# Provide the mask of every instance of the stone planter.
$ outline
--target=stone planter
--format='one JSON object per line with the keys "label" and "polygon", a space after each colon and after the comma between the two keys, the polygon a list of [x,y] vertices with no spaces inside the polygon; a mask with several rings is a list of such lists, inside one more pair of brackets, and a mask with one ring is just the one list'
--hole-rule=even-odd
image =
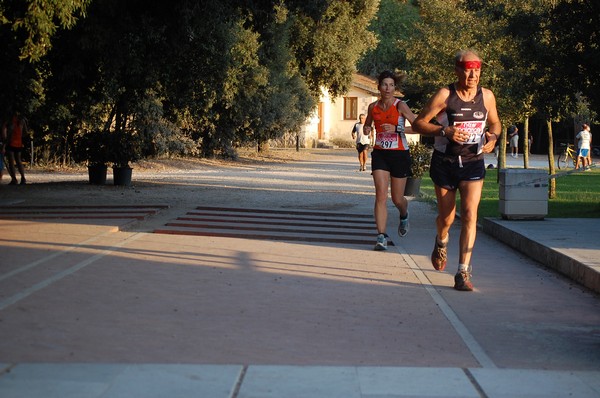
{"label": "stone planter", "polygon": [[404,194],[406,196],[418,196],[420,193],[420,187],[422,179],[421,177],[414,178],[412,177],[408,177],[406,183]]}
{"label": "stone planter", "polygon": [[113,167],[113,181],[114,185],[125,186],[130,186],[132,181],[132,167]]}
{"label": "stone planter", "polygon": [[89,165],[88,168],[89,183],[95,185],[102,185],[106,184],[107,174],[107,165]]}

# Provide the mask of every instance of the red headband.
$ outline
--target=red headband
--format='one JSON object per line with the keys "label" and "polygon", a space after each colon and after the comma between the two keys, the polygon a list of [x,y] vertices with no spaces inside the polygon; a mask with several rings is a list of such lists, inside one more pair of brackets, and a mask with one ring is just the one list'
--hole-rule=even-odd
{"label": "red headband", "polygon": [[481,67],[481,61],[460,61],[458,62],[457,63],[457,67],[458,66],[465,70],[472,69],[480,69]]}

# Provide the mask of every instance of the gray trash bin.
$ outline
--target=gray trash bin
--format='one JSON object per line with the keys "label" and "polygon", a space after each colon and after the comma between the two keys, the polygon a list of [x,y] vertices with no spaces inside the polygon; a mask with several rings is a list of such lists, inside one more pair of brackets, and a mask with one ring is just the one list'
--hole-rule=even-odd
{"label": "gray trash bin", "polygon": [[548,214],[548,171],[541,169],[501,169],[499,172],[499,210],[502,218],[515,220],[520,219],[542,219]]}

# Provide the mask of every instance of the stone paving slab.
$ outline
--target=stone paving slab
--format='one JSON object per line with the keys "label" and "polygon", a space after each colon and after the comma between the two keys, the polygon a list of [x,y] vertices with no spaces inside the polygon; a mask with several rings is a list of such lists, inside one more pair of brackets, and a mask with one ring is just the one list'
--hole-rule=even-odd
{"label": "stone paving slab", "polygon": [[151,398],[189,398],[196,397],[227,398],[232,397],[242,366],[193,365],[113,364],[20,364],[13,367],[0,380],[0,396],[7,398],[128,398],[136,397]]}
{"label": "stone paving slab", "polygon": [[567,372],[521,369],[504,369],[500,370],[476,369],[471,369],[474,378],[480,386],[486,397],[495,398],[564,397],[593,398],[600,396],[600,372]]}
{"label": "stone paving slab", "polygon": [[480,397],[497,398],[563,397],[600,398],[600,372],[569,372],[520,369],[504,369],[413,367],[363,367],[234,365],[148,364],[55,364],[37,363],[12,366],[8,369],[7,363],[0,366],[5,372],[0,379],[0,395],[4,398],[122,398],[142,397],[146,398],[163,397],[186,398],[208,397],[213,398],[402,398],[417,397],[476,398]]}

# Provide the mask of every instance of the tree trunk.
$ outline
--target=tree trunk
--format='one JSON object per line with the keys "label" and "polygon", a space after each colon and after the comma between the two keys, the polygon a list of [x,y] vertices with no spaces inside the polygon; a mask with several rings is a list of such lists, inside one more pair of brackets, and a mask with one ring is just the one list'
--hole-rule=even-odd
{"label": "tree trunk", "polygon": [[529,117],[527,116],[524,121],[524,138],[523,145],[524,151],[523,149],[524,168],[528,170],[529,157],[529,153],[530,149],[529,144],[529,138],[530,134],[529,129]]}
{"label": "tree trunk", "polygon": [[[549,170],[549,174],[552,175],[555,173],[554,150],[553,138],[552,127],[552,122],[550,118],[547,119],[548,143],[548,154]],[[554,199],[556,195],[556,180],[553,178],[549,180],[549,199]]]}
{"label": "tree trunk", "polygon": [[259,141],[258,144],[257,148],[257,152],[260,153],[268,152],[270,148],[269,142],[267,141]]}
{"label": "tree trunk", "polygon": [[[67,129],[67,133],[64,138],[64,144],[63,142],[64,147],[62,159],[62,165],[65,166],[71,162],[72,158],[71,154],[72,152],[71,150],[74,146],[74,138],[76,131],[76,129],[73,123],[70,123]],[[32,161],[33,163],[33,158]]]}
{"label": "tree trunk", "polygon": [[[506,129],[503,124],[500,134],[498,138],[499,142],[498,146],[499,146],[497,162],[497,166],[498,170],[506,169]],[[497,176],[497,182],[499,182],[500,172],[498,171]]]}
{"label": "tree trunk", "polygon": [[502,169],[506,168],[506,163],[507,137],[507,131],[505,127],[503,127],[501,132],[500,139],[499,163],[499,168]]}

